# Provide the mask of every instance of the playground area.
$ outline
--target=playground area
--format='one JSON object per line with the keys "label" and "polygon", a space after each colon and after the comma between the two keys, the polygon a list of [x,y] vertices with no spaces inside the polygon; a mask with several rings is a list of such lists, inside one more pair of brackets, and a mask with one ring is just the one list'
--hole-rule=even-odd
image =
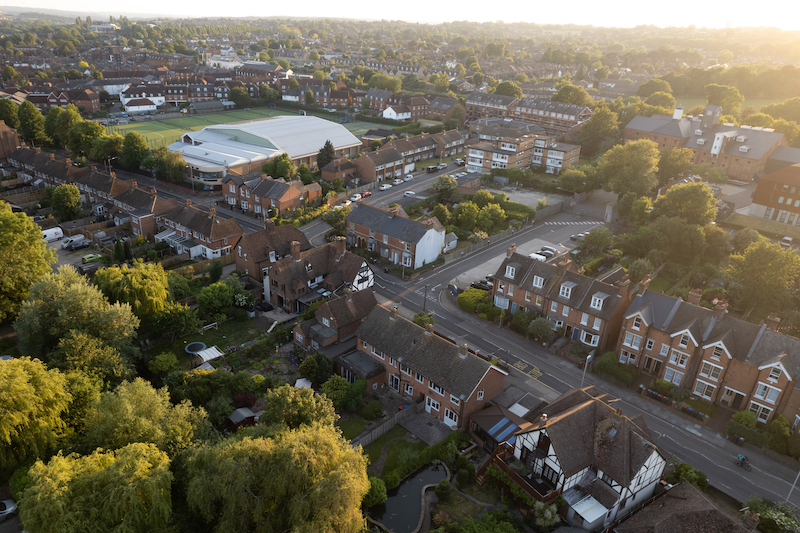
{"label": "playground area", "polygon": [[[151,148],[158,148],[174,143],[185,133],[189,131],[197,131],[207,126],[254,120],[283,115],[297,115],[297,111],[263,108],[239,110],[199,115],[193,115],[183,114],[176,117],[164,118],[155,115],[150,119],[146,119],[137,117],[137,121],[124,124],[107,126],[108,134],[118,133],[124,137],[128,132],[135,131],[141,134],[147,141]],[[368,122],[356,121],[342,124],[349,131],[359,138],[372,128],[382,127],[381,125]],[[317,117],[339,123],[340,119],[338,115],[325,116],[321,114]]]}

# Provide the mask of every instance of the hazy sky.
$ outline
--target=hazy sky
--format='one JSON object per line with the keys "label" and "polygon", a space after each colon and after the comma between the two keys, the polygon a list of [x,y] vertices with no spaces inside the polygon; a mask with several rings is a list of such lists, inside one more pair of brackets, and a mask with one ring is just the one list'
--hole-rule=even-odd
{"label": "hazy sky", "polygon": [[[352,18],[403,20],[435,23],[457,20],[467,20],[481,22],[502,20],[508,22],[520,21],[562,24],[591,24],[597,26],[616,26],[629,27],[642,24],[654,24],[658,26],[694,26],[714,28],[744,26],[769,26],[792,30],[800,30],[800,17],[790,15],[786,8],[795,3],[790,0],[766,0],[756,3],[733,0],[725,3],[682,0],[665,3],[619,0],[606,3],[584,0],[536,3],[520,0],[506,0],[495,3],[471,0],[456,2],[421,0],[407,0],[403,2],[335,2],[328,0],[298,0],[291,2],[236,2],[229,4],[215,0],[166,2],[162,0],[140,0],[123,6],[119,4],[114,12],[143,13],[185,17],[198,16],[224,16],[335,17],[348,16]],[[105,0],[84,0],[68,7],[86,12],[108,13],[110,4]],[[65,9],[65,3],[55,0],[33,0],[26,6],[32,10],[37,8]],[[341,6],[350,7],[348,14]]]}

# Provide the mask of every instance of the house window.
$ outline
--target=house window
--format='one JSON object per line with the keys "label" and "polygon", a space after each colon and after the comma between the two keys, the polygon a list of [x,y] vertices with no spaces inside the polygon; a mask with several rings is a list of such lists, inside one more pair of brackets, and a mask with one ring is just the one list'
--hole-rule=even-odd
{"label": "house window", "polygon": [[513,296],[514,288],[514,286],[509,284],[507,294],[509,296]]}
{"label": "house window", "polygon": [[698,380],[694,389],[694,394],[706,399],[711,400],[716,387]]}
{"label": "house window", "polygon": [[396,367],[394,358],[390,356],[388,360],[388,364],[393,367]]}
{"label": "house window", "polygon": [[715,359],[719,360],[719,359],[723,353],[723,349],[720,347],[715,347],[712,353],[712,358]]}
{"label": "house window", "polygon": [[633,318],[632,329],[638,331],[640,328],[642,322],[641,317],[637,316]]}
{"label": "house window", "polygon": [[706,362],[704,362],[700,372],[700,375],[712,380],[717,381],[721,373],[722,367],[717,366]]}
{"label": "house window", "polygon": [[407,267],[410,267],[412,264],[412,258],[409,256],[407,256],[403,258],[403,265]]}
{"label": "house window", "polygon": [[689,342],[689,335],[687,334],[682,334],[680,339],[679,346],[684,348],[688,346]]}
{"label": "house window", "polygon": [[582,313],[580,322],[582,326],[583,325],[587,325],[588,323],[589,315],[586,313]]}
{"label": "house window", "polygon": [[412,372],[410,368],[405,365],[401,363],[400,368],[401,371],[405,374],[409,376],[413,375],[412,374]]}
{"label": "house window", "polygon": [[445,410],[445,418],[451,421],[455,424],[459,423],[458,422],[458,416],[455,412],[451,411],[448,407]]}
{"label": "house window", "polygon": [[564,305],[562,308],[562,316],[566,317],[569,315],[570,309],[568,306]]}
{"label": "house window", "polygon": [[330,320],[326,317],[322,317],[322,322],[326,327],[330,327]]}
{"label": "house window", "polygon": [[599,331],[602,322],[601,319],[599,317],[595,317],[594,322],[592,328],[595,330]]}
{"label": "house window", "polygon": [[383,352],[377,351],[373,345],[371,348],[371,353],[376,356],[383,360],[385,359]]}
{"label": "house window", "polygon": [[484,396],[484,390],[480,389],[482,390],[477,391],[477,401],[479,401],[483,400]]}
{"label": "house window", "polygon": [[407,383],[406,383],[404,387],[405,394],[409,396],[413,396],[413,386]]}
{"label": "house window", "polygon": [[781,374],[781,370],[777,367],[773,367],[770,372],[768,379],[768,380],[773,381],[777,381],[779,378]]}
{"label": "house window", "polygon": [[440,410],[440,406],[439,402],[436,401],[429,397],[428,397],[426,401],[429,406],[430,406],[432,410],[438,411]]}
{"label": "house window", "polygon": [[646,350],[648,350],[648,351],[652,350],[654,346],[654,342],[652,339],[648,339],[646,345]]}
{"label": "house window", "polygon": [[542,288],[543,286],[543,278],[539,276],[534,276],[533,281],[533,286],[537,288]]}
{"label": "house window", "polygon": [[388,235],[384,234],[383,237],[383,243],[386,244],[388,243]]}
{"label": "house window", "polygon": [[663,342],[660,351],[660,355],[666,356],[668,354],[669,350],[669,345],[664,343]]}
{"label": "house window", "polygon": [[603,301],[603,299],[595,296],[592,297],[591,307],[595,309],[600,310],[602,309]]}
{"label": "house window", "polygon": [[296,341],[302,343],[303,339],[303,335],[301,333],[297,332],[295,335],[296,339]]}
{"label": "house window", "polygon": [[629,332],[627,332],[625,337],[624,344],[625,345],[637,350],[640,348],[641,336],[635,335]]}
{"label": "house window", "polygon": [[415,375],[415,379],[420,383],[424,383],[424,378],[420,373],[416,372]]}
{"label": "house window", "polygon": [[507,266],[505,276],[506,274],[506,277],[513,279],[515,275],[515,267],[509,266]]}
{"label": "house window", "polygon": [[683,375],[683,373],[670,368],[666,368],[664,379],[671,382],[676,385],[680,385]]}
{"label": "house window", "polygon": [[588,332],[584,330],[581,337],[581,341],[589,346],[597,346],[599,342],[599,335],[595,335]]}
{"label": "house window", "polygon": [[760,382],[754,395],[757,398],[768,402],[769,403],[774,404],[779,394],[780,389],[774,388]]}
{"label": "house window", "polygon": [[558,306],[557,302],[553,301],[551,304],[550,308],[553,313],[557,312],[557,306]]}
{"label": "house window", "polygon": [[450,402],[457,406],[460,405],[460,399],[457,397],[451,394],[450,397]]}
{"label": "house window", "polygon": [[757,417],[758,421],[766,423],[771,415],[772,409],[766,407],[761,405],[751,401],[751,404],[749,410],[755,413]]}
{"label": "house window", "polygon": [[444,396],[444,389],[441,387],[432,382],[429,382],[429,388],[436,392],[440,395]]}
{"label": "house window", "polygon": [[525,300],[526,302],[530,302],[531,298],[530,292],[526,291],[525,294]]}
{"label": "house window", "polygon": [[559,295],[562,297],[569,298],[571,294],[571,291],[572,287],[565,284],[562,284]]}
{"label": "house window", "polygon": [[636,354],[633,352],[629,352],[626,350],[622,350],[619,361],[622,364],[635,364],[636,358]]}
{"label": "house window", "polygon": [[674,350],[672,350],[669,360],[671,364],[678,366],[684,369],[689,356],[687,354]]}
{"label": "house window", "polygon": [[235,185],[234,184],[230,184],[229,187],[229,192],[235,193],[236,191]]}
{"label": "house window", "polygon": [[541,308],[543,304],[543,298],[541,295],[537,295],[536,298],[535,302],[537,306]]}

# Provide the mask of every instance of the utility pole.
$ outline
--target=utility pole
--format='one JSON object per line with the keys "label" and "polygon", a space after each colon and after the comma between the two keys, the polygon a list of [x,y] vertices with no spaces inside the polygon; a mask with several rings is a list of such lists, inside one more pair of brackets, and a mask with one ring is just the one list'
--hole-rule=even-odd
{"label": "utility pole", "polygon": [[426,283],[425,288],[423,302],[423,313],[427,312],[426,311],[426,307],[427,293],[428,286]]}

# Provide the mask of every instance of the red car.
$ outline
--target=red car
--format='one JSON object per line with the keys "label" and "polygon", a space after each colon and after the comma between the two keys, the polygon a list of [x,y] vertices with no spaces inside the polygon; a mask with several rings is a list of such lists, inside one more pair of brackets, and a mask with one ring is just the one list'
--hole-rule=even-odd
{"label": "red car", "polygon": [[361,193],[362,198],[368,197],[372,195],[373,194],[369,191],[365,191]]}

